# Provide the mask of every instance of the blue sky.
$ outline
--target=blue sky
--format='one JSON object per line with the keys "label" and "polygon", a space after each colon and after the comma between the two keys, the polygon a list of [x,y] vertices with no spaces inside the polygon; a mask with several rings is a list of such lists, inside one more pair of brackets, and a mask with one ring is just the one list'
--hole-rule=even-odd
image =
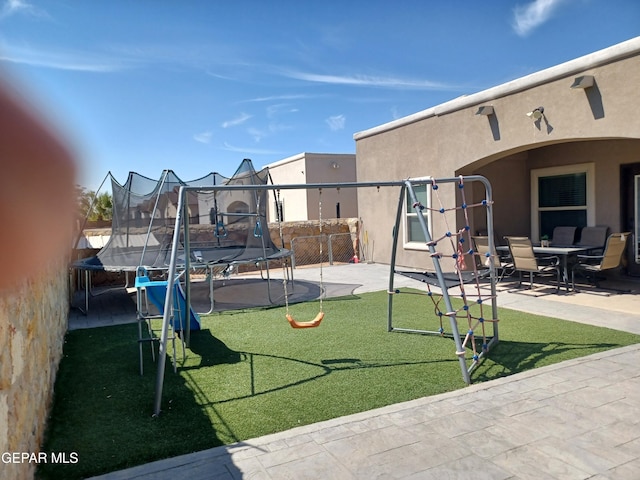
{"label": "blue sky", "polygon": [[95,190],[109,170],[123,183],[131,170],[158,179],[163,169],[171,169],[187,181],[214,171],[230,176],[243,158],[251,158],[257,168],[301,152],[355,153],[354,133],[570,60],[640,35],[640,2],[636,0],[496,0],[486,1],[368,0],[174,1],[164,0],[110,1],[50,0],[0,0],[0,71],[27,93],[68,138],[82,163],[79,183]]}

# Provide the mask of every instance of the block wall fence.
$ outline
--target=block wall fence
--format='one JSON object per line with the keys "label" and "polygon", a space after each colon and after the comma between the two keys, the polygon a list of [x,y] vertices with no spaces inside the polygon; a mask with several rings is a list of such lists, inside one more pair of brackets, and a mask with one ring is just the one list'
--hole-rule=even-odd
{"label": "block wall fence", "polygon": [[[69,277],[66,259],[51,262],[42,273],[25,280],[19,280],[15,288],[0,292],[0,454],[28,453],[37,455],[42,445],[48,416],[52,402],[55,380],[59,363],[62,357],[65,334],[67,330],[69,310]],[[35,473],[36,463],[7,463],[3,461],[0,465],[0,477],[13,480],[32,479]]]}

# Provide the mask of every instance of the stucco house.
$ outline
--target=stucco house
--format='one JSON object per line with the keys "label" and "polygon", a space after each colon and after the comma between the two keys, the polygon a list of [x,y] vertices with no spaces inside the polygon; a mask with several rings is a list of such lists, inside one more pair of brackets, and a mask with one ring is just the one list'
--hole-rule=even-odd
{"label": "stucco house", "polygon": [[[640,78],[640,36],[605,49],[474,94],[458,98],[406,117],[355,134],[358,182],[365,182],[401,179],[416,176],[448,177],[479,174],[488,178],[493,187],[495,235],[499,243],[505,235],[522,235],[537,240],[556,225],[594,226],[605,225],[613,232],[633,232],[626,257],[629,274],[640,274],[638,247],[640,176],[640,92],[635,79]],[[399,197],[394,190],[357,189],[359,214],[376,246],[374,262],[389,263],[391,245],[390,239]],[[424,243],[414,239],[406,221],[401,228],[397,264],[425,268],[431,265]],[[483,212],[472,217],[473,229],[478,232],[486,228]],[[474,197],[484,195],[484,188],[475,188]],[[443,201],[455,202],[452,195]]]}
{"label": "stucco house", "polygon": [[[352,182],[356,182],[356,154],[350,154],[312,153],[304,152],[267,165],[274,184],[298,184]],[[318,205],[319,193],[317,189],[297,189],[295,190],[282,190],[279,194],[281,220],[287,222],[313,220],[319,220],[319,209]],[[322,218],[358,218],[357,192],[352,188],[339,190],[333,189],[327,189],[322,191]],[[269,203],[268,214],[269,221],[277,221],[275,199]]]}

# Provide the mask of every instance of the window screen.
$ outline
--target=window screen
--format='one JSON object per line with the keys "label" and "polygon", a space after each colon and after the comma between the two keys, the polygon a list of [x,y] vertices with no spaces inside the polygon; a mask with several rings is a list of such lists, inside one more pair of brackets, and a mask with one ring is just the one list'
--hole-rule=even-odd
{"label": "window screen", "polygon": [[539,178],[539,208],[552,207],[565,207],[586,206],[587,198],[587,190],[586,171],[580,173],[542,177]]}

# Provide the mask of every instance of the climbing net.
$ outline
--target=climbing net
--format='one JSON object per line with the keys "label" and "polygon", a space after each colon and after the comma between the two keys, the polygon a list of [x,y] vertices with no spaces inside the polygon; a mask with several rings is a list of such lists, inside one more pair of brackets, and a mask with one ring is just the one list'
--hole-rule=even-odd
{"label": "climbing net", "polygon": [[[484,295],[480,281],[488,272],[479,272],[479,264],[486,265],[487,261],[475,261],[480,255],[476,250],[472,239],[469,216],[469,209],[476,207],[486,207],[489,202],[485,199],[475,204],[468,204],[466,199],[464,179],[461,175],[457,184],[460,195],[460,206],[444,208],[439,192],[439,184],[433,179],[431,187],[440,208],[430,208],[431,211],[442,214],[447,232],[438,238],[432,240],[427,244],[437,247],[439,243],[447,243],[451,250],[451,256],[456,265],[455,273],[458,277],[460,294],[462,301],[462,306],[452,311],[443,312],[440,305],[443,298],[442,294],[434,295],[429,284],[427,284],[428,296],[433,300],[434,310],[440,321],[440,332],[444,333],[442,318],[445,316],[449,317],[454,316],[460,325],[460,320],[465,322],[466,334],[462,343],[463,348],[471,348],[473,352],[472,360],[477,361],[479,357],[476,340],[476,330],[480,330],[482,341],[481,348],[484,353],[488,348],[488,337],[486,323],[497,322],[498,318],[493,318],[493,313],[487,306],[487,301],[497,298],[494,294]],[[450,226],[449,219],[445,214],[449,211],[462,211],[464,216],[464,226],[453,233]],[[441,250],[430,255],[441,258],[445,255]],[[471,283],[465,276],[465,272],[471,272]],[[492,255],[487,254],[486,258],[489,262],[493,261]],[[470,257],[471,268],[468,268],[467,257]],[[464,355],[465,351],[458,351],[456,355]]]}
{"label": "climbing net", "polygon": [[[411,206],[421,219],[427,211],[433,218],[433,223],[442,226],[444,233],[431,237],[426,221],[422,221],[426,241],[436,272],[397,272],[422,281],[426,284],[426,292],[413,292],[422,295],[426,294],[432,302],[435,315],[439,321],[439,328],[434,331],[393,328],[391,314],[389,318],[389,330],[446,335],[445,318],[450,319],[451,333],[456,338],[456,354],[464,363],[467,350],[471,350],[471,363],[466,372],[471,371],[497,340],[497,316],[494,255],[482,254],[476,251],[471,230],[470,211],[475,208],[484,208],[488,218],[493,201],[488,197],[476,203],[468,203],[466,195],[465,178],[461,176],[454,180],[457,192],[455,206],[445,207],[440,192],[440,182],[432,178],[415,184],[430,183],[432,205],[425,205],[414,196]],[[452,272],[442,272],[441,261],[445,260],[454,267]],[[411,293],[391,288],[388,294]],[[409,180],[406,185],[411,189],[413,185]],[[488,289],[486,282],[487,277],[491,281]],[[463,223],[459,229],[454,226]],[[492,219],[487,225],[492,227]],[[453,302],[452,297],[459,297]]]}

